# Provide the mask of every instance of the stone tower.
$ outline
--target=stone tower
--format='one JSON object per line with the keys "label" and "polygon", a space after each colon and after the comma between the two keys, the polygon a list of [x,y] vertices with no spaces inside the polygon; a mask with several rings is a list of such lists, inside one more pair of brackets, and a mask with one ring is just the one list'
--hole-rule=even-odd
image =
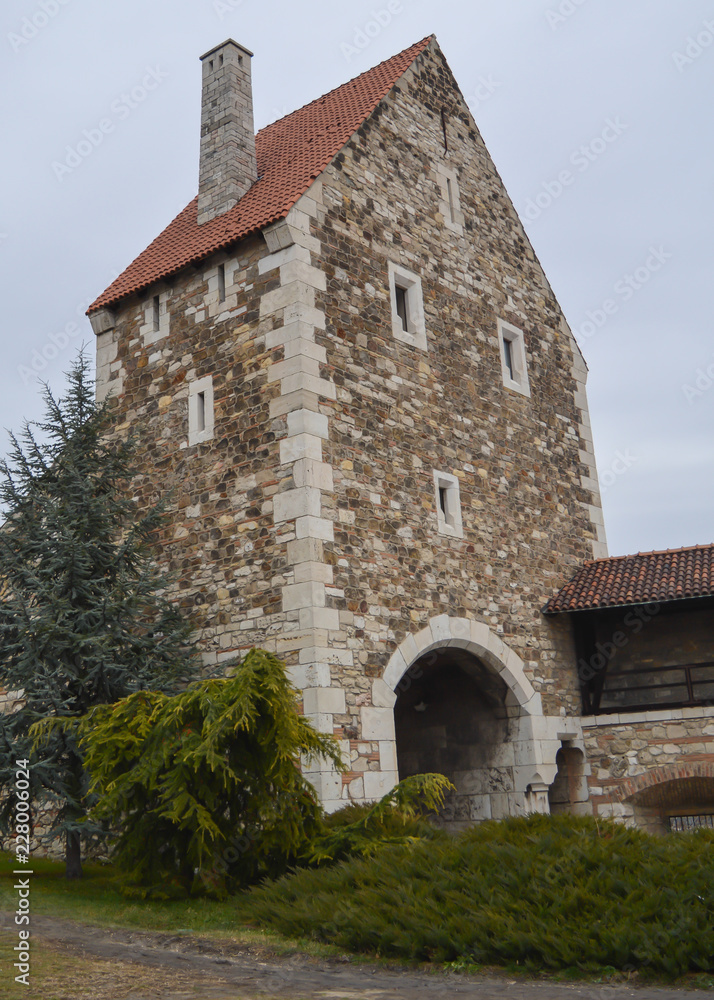
{"label": "stone tower", "polygon": [[135,429],[142,446],[136,500],[146,506],[171,488],[174,501],[160,556],[175,576],[175,598],[196,618],[206,663],[220,662],[257,645],[283,657],[312,722],[341,741],[349,773],[340,776],[319,760],[305,765],[327,808],[379,797],[403,775],[425,770],[446,772],[458,785],[448,816],[455,823],[547,808],[559,750],[583,748],[572,633],[561,620],[540,614],[545,598],[584,561],[605,552],[582,357],[436,40],[432,36],[261,131],[252,142],[249,52],[230,41],[205,56],[199,195],[88,310],[98,339],[98,393],[111,398],[117,435]]}

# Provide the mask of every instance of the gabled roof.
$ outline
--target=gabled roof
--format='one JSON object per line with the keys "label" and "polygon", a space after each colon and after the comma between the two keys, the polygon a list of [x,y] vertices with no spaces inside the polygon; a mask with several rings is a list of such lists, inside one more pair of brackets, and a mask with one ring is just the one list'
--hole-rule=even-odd
{"label": "gabled roof", "polygon": [[197,220],[197,197],[192,201],[161,234],[89,307],[88,314],[115,305],[124,298],[234,243],[284,217],[373,111],[432,40],[430,36],[313,102],[261,130],[255,137],[259,179],[232,209],[199,227]]}
{"label": "gabled roof", "polygon": [[585,563],[575,576],[546,605],[542,613],[548,614],[649,603],[662,603],[714,595],[714,544],[601,559]]}

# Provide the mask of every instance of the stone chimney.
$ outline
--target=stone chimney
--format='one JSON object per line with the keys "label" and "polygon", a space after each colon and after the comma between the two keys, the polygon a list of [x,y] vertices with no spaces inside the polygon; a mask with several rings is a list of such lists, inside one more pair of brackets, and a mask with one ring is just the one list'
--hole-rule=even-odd
{"label": "stone chimney", "polygon": [[257,179],[257,171],[251,77],[251,52],[230,39],[202,55],[202,98],[198,217],[198,223],[202,224],[224,213],[234,206]]}

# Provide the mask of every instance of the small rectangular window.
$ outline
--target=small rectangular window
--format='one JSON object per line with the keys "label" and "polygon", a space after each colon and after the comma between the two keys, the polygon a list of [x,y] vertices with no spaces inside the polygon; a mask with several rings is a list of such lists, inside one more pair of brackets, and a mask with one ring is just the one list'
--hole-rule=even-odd
{"label": "small rectangular window", "polygon": [[154,331],[158,331],[160,328],[160,296],[156,294],[153,298],[153,327]]}
{"label": "small rectangular window", "polygon": [[224,302],[226,297],[225,274],[225,264],[220,264],[218,267],[218,290],[219,302]]}
{"label": "small rectangular window", "polygon": [[418,274],[409,271],[399,265],[389,262],[388,266],[391,307],[392,332],[394,337],[402,342],[425,351],[427,350],[426,328],[421,280]]}
{"label": "small rectangular window", "polygon": [[214,413],[213,384],[211,376],[207,376],[189,384],[188,411],[188,442],[190,446],[200,444],[214,437]]}
{"label": "small rectangular window", "polygon": [[437,509],[437,529],[439,533],[459,538],[463,537],[463,532],[459,481],[457,477],[451,474],[434,470],[434,476],[435,496]]}
{"label": "small rectangular window", "polygon": [[523,331],[500,319],[498,319],[498,341],[502,373],[503,384],[508,388],[530,398],[530,392],[524,336]]}
{"label": "small rectangular window", "polygon": [[463,234],[465,219],[462,212],[457,169],[448,166],[443,162],[436,162],[435,167],[436,178],[438,183],[438,194],[439,212],[445,227],[455,233],[461,235]]}

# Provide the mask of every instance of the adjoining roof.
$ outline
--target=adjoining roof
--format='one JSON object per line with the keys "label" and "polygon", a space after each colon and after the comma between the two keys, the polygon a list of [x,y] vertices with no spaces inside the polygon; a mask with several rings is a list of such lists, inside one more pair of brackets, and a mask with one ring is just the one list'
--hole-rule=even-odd
{"label": "adjoining roof", "polygon": [[284,217],[389,92],[417,57],[426,49],[434,36],[429,36],[395,56],[257,133],[256,148],[259,179],[231,210],[199,226],[197,220],[197,197],[192,201],[161,234],[89,307],[88,314],[115,305],[123,299]]}
{"label": "adjoining roof", "polygon": [[548,614],[649,603],[662,603],[714,595],[714,544],[601,559],[585,563],[575,576],[545,605],[543,613]]}

